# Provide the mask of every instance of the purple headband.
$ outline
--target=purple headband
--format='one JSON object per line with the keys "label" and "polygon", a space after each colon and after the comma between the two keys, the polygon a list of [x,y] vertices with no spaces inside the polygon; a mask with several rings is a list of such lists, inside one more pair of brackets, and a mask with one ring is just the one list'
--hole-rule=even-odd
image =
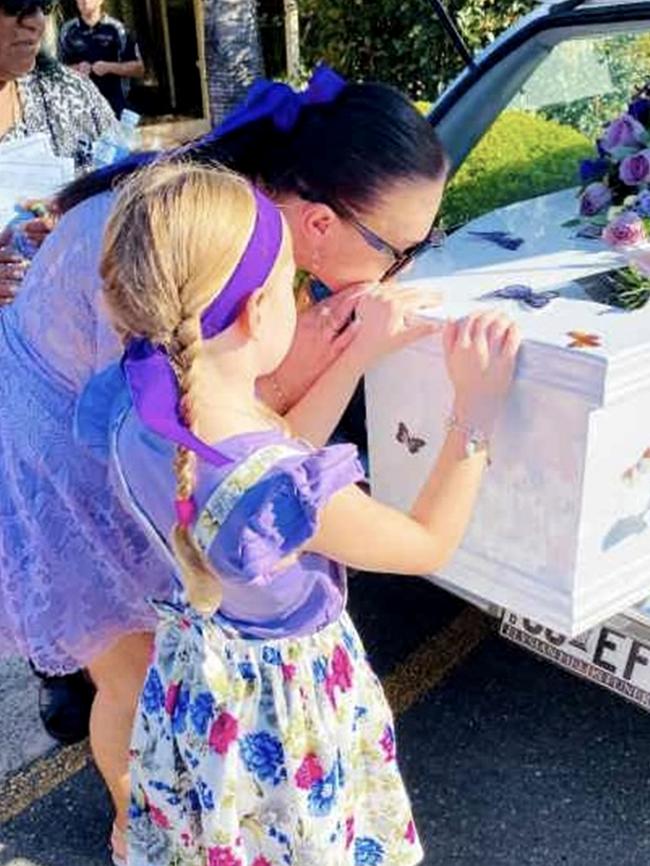
{"label": "purple headband", "polygon": [[[131,340],[127,346],[122,363],[134,407],[145,426],[164,438],[190,449],[217,467],[232,461],[202,441],[185,426],[180,414],[178,385],[175,373],[164,348],[141,338]],[[236,319],[248,297],[265,283],[275,263],[282,241],[283,232],[280,212],[272,202],[257,190],[253,190],[257,212],[253,231],[242,257],[228,281],[201,316],[201,330],[204,338],[209,339],[228,328]]]}

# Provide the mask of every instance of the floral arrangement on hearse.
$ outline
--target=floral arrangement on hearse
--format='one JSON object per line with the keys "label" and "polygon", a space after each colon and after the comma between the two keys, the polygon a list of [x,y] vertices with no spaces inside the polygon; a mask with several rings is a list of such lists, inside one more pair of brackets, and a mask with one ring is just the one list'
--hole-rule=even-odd
{"label": "floral arrangement on hearse", "polygon": [[597,140],[595,157],[581,161],[580,217],[566,224],[578,227],[578,235],[587,238],[602,238],[606,243],[627,255],[630,265],[612,276],[612,303],[630,309],[642,307],[650,297],[650,91],[646,90],[632,101],[627,110],[604,128],[602,136]]}

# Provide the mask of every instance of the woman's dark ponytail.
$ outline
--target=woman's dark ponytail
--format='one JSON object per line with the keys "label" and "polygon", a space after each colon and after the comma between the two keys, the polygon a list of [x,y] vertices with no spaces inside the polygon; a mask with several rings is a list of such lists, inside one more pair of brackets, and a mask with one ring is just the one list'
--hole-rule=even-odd
{"label": "woman's dark ponytail", "polygon": [[203,164],[218,163],[234,170],[261,184],[272,194],[296,194],[310,200],[327,202],[334,210],[363,212],[391,182],[412,178],[438,178],[446,172],[446,159],[434,130],[405,96],[383,83],[347,84],[332,102],[304,105],[292,130],[285,133],[276,129],[271,118],[264,118],[224,135],[212,134],[168,153],[136,154],[119,163],[76,180],[62,191],[58,198],[59,209],[63,212],[94,195],[108,190],[132,172],[156,159],[182,159]]}

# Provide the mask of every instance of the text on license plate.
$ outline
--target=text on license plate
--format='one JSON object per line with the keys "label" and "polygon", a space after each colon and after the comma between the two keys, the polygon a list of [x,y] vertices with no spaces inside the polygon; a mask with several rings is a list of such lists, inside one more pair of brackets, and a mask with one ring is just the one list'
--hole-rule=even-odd
{"label": "text on license plate", "polygon": [[499,630],[502,636],[579,675],[611,690],[650,711],[650,645],[607,625],[598,626],[572,639],[568,638],[541,625],[509,611],[504,611]]}

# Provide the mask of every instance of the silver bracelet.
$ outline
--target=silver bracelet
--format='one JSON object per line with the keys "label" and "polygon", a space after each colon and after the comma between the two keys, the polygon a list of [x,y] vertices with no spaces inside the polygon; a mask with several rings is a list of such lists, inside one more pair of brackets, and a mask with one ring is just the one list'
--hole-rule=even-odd
{"label": "silver bracelet", "polygon": [[487,455],[487,464],[490,465],[490,440],[486,433],[480,429],[467,424],[462,423],[454,413],[450,413],[446,419],[445,424],[445,428],[448,432],[455,430],[464,435],[464,451],[465,457],[469,458],[481,451],[485,451]]}

